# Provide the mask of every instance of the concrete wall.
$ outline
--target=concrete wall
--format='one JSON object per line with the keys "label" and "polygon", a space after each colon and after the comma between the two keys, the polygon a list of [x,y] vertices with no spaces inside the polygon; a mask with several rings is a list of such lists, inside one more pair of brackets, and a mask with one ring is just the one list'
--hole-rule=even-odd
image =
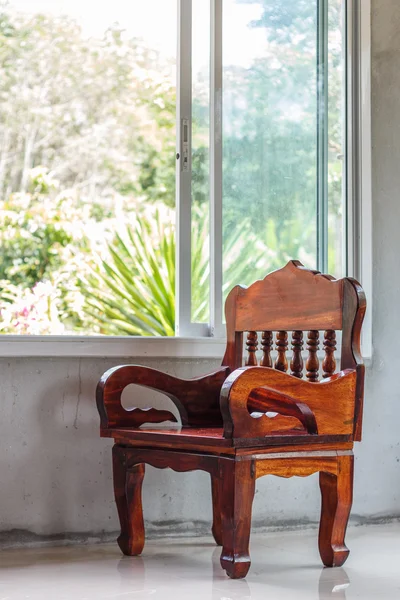
{"label": "concrete wall", "polygon": [[[112,441],[98,438],[99,420],[94,401],[95,386],[102,373],[115,364],[134,362],[154,366],[172,374],[189,377],[208,372],[218,365],[218,361],[185,361],[150,359],[143,361],[136,359],[19,359],[0,360],[1,401],[3,426],[0,438],[0,471],[1,475],[0,502],[0,544],[39,540],[47,537],[79,539],[103,538],[119,529],[113,497],[111,462]],[[208,531],[211,520],[211,497],[209,476],[203,472],[179,474],[169,470],[160,471],[147,466],[144,490],[144,506],[148,532],[154,535],[172,531],[181,533]],[[275,478],[265,478],[259,481],[254,509],[254,522],[266,524],[297,524],[318,519],[319,503],[318,479],[314,476],[306,480],[283,480]],[[171,401],[149,391],[154,406],[171,408],[177,414]],[[129,406],[135,390],[131,385],[124,402]],[[146,398],[141,393],[140,406],[147,406]],[[368,505],[362,510],[368,515]]]}
{"label": "concrete wall", "polygon": [[[49,536],[67,533],[84,537],[115,531],[118,527],[113,497],[111,469],[111,440],[99,439],[99,419],[94,400],[95,386],[102,373],[113,365],[132,362],[140,363],[140,359],[21,359],[0,360],[2,434],[0,438],[0,543],[21,539],[34,539],[30,534]],[[158,471],[148,466],[144,494],[144,504],[150,528],[161,531],[173,520],[179,521],[181,530],[196,527],[201,529],[204,520],[210,517],[210,497],[208,476],[204,473],[179,475],[170,471]],[[145,363],[173,374],[189,377],[212,370],[216,366],[209,361],[180,361],[149,359]],[[171,401],[150,391],[154,406],[169,406],[177,414]],[[140,406],[147,406],[146,398],[141,394]]]}
{"label": "concrete wall", "polygon": [[[80,539],[104,537],[118,529],[117,517],[112,495],[110,448],[112,443],[98,438],[98,417],[93,398],[96,382],[104,370],[127,359],[35,359],[4,359],[0,361],[1,400],[0,473],[0,543],[39,539],[34,536],[76,537]],[[396,0],[372,0],[373,176],[373,283],[374,287],[373,320],[374,359],[367,371],[364,440],[356,449],[355,494],[352,517],[360,521],[400,516],[400,388],[396,379],[400,369],[400,355],[398,351],[400,272],[398,261],[400,250],[400,99],[400,2]],[[205,473],[177,474],[171,471],[156,471],[148,466],[144,488],[145,517],[151,534],[161,534],[166,531],[190,532],[207,530],[211,520],[209,479]],[[254,507],[254,524],[295,524],[318,521],[319,492],[316,475],[306,479],[283,480],[276,478],[265,478],[259,481]],[[206,372],[217,365],[217,361],[164,361],[147,359],[146,364],[186,377]]]}

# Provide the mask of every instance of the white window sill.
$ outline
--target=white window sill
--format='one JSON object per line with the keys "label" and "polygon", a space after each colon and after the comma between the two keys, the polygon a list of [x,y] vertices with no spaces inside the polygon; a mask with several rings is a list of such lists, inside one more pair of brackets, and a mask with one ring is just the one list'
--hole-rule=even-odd
{"label": "white window sill", "polygon": [[[76,358],[95,357],[111,358],[116,357],[132,358],[136,357],[193,359],[200,358],[221,360],[225,352],[226,338],[196,337],[172,337],[84,336],[28,336],[2,335],[0,339],[0,357],[6,358],[19,357],[72,357]],[[370,366],[372,362],[371,352],[363,354],[365,365]],[[320,349],[318,355],[321,361],[325,355]]]}
{"label": "white window sill", "polygon": [[179,358],[215,358],[222,359],[225,351],[226,340],[221,338],[145,337],[111,336],[25,336],[5,335],[0,337],[0,357],[142,357]]}

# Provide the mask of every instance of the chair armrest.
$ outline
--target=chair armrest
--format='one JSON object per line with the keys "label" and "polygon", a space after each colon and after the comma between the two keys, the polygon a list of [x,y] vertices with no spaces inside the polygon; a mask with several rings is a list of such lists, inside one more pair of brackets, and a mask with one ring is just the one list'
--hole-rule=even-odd
{"label": "chair armrest", "polygon": [[103,375],[97,387],[96,394],[96,400],[101,420],[101,429],[121,427],[138,427],[145,423],[159,423],[167,420],[176,422],[176,418],[171,412],[154,409],[139,409],[125,410],[121,403],[121,396],[124,389],[130,384],[134,384],[163,393],[170,398],[178,409],[182,422],[182,427],[216,427],[222,425],[222,418],[219,405],[219,397],[222,385],[230,371],[228,367],[223,367],[208,375],[188,380],[178,378],[148,367],[136,365],[127,365],[112,368]]}
{"label": "chair armrest", "polygon": [[[262,438],[270,434],[301,427],[303,435],[348,435],[350,440],[352,435],[355,411],[356,383],[356,370],[350,369],[342,371],[319,382],[311,383],[271,368],[259,367],[244,367],[233,371],[225,381],[221,391],[220,403],[224,424],[224,437],[229,438]],[[270,418],[264,415],[268,411],[278,412],[277,416]],[[256,411],[261,413],[260,418],[254,418],[250,413]]]}
{"label": "chair armrest", "polygon": [[317,434],[318,430],[315,416],[308,405],[289,395],[267,386],[263,386],[258,388],[254,388],[249,394],[247,404],[249,410],[264,414],[269,411],[275,412],[283,416],[291,417],[295,418],[302,423],[307,432],[311,435]]}

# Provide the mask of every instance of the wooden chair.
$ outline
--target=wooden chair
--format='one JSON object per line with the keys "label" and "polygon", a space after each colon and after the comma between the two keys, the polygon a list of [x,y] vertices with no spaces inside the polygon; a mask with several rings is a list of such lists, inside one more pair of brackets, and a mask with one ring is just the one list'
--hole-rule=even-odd
{"label": "wooden chair", "polygon": [[[227,345],[221,368],[210,374],[189,380],[179,379],[150,368],[132,365],[115,367],[104,374],[97,388],[97,403],[101,418],[101,436],[114,438],[113,457],[114,489],[121,527],[118,543],[124,555],[138,555],[143,551],[144,537],[141,492],[146,463],[158,468],[169,468],[181,472],[199,469],[210,473],[213,505],[213,535],[216,543],[222,546],[221,564],[231,578],[245,578],[250,566],[249,545],[252,506],[256,479],[270,474],[282,477],[306,476],[319,471],[322,502],[318,549],[325,566],[342,566],[349,553],[344,539],[352,501],[353,479],[353,441],[361,441],[364,371],[360,350],[360,335],[366,304],[363,289],[354,279],[346,278],[340,280],[306,269],[298,261],[291,261],[283,268],[246,288],[236,285],[226,299]],[[177,406],[183,426],[154,427],[155,423],[177,421],[170,411],[138,408],[128,411],[121,406],[121,393],[131,383],[163,392]],[[336,330],[341,331],[341,369],[336,373]],[[303,331],[307,331],[307,359],[303,361]],[[243,367],[243,336],[247,331],[247,358]],[[258,335],[261,331],[262,360],[257,359]],[[288,330],[291,334],[292,357],[288,363]],[[324,355],[321,366],[319,357],[320,331]],[[274,332],[277,355],[273,360]]]}

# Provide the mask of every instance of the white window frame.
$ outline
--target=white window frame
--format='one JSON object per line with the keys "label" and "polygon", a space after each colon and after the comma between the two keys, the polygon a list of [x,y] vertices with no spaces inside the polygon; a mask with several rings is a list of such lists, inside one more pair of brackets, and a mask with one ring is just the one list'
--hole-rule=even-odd
{"label": "white window frame", "polygon": [[[177,193],[180,200],[177,204],[177,337],[99,336],[28,336],[6,335],[0,337],[0,357],[117,357],[222,358],[225,345],[225,334],[222,323],[222,183],[220,174],[222,161],[222,46],[222,0],[211,0],[211,54],[210,123],[210,251],[211,265],[210,288],[210,325],[190,323],[191,275],[191,264],[187,248],[191,248],[191,170],[182,172],[181,161],[177,159]],[[347,0],[347,104],[348,108],[347,149],[348,196],[347,213],[347,273],[361,281],[366,294],[368,306],[362,341],[363,355],[368,361],[372,356],[372,206],[371,159],[371,0]],[[191,25],[192,21],[191,0],[178,0],[179,23],[177,101],[177,153],[182,159],[182,117],[191,120],[191,50]]]}
{"label": "white window frame", "polygon": [[360,281],[366,294],[367,302],[367,311],[362,332],[362,352],[365,359],[371,360],[373,352],[372,333],[372,302],[373,298],[372,267],[373,256],[372,247],[372,149],[371,126],[371,0],[347,0],[347,21],[348,33],[347,37],[348,91],[348,139],[347,158],[348,180],[349,185],[347,215],[348,232],[346,237],[347,243],[347,270],[349,275]]}

